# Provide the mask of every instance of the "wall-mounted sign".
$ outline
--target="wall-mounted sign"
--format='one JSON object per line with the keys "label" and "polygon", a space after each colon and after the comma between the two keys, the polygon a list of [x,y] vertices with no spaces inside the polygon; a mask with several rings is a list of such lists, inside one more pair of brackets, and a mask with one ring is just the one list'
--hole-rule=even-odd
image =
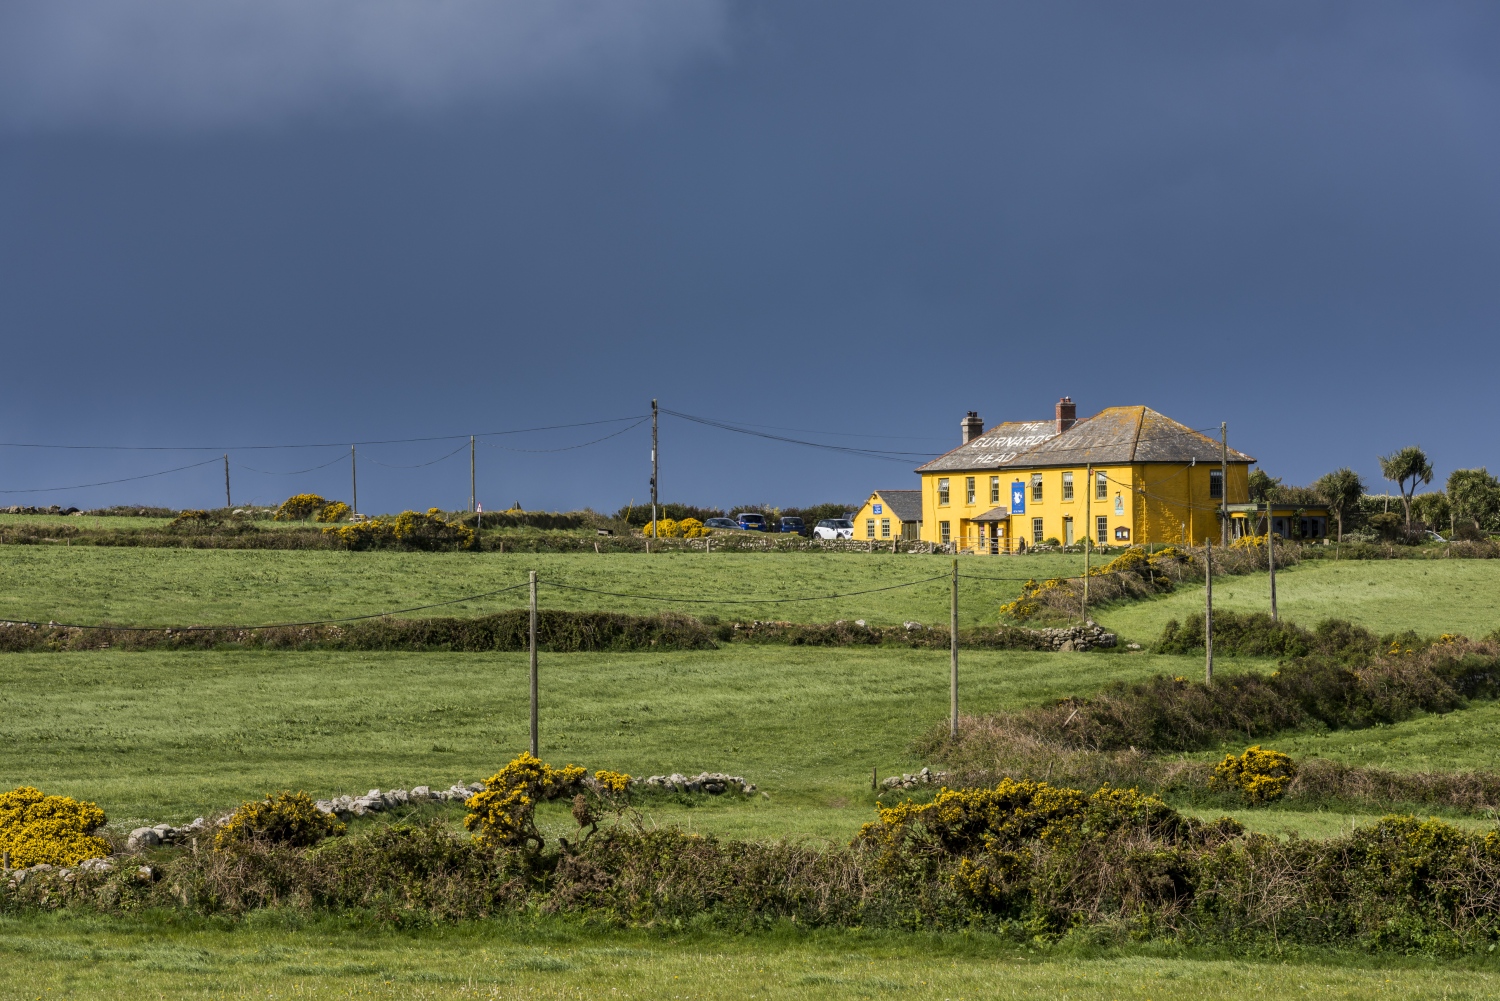
{"label": "wall-mounted sign", "polygon": [[873,513],[877,515],[883,514],[883,505],[879,503],[873,504]]}
{"label": "wall-mounted sign", "polygon": [[1014,481],[1011,488],[1011,514],[1024,514],[1026,509],[1025,484],[1020,481]]}
{"label": "wall-mounted sign", "polygon": [[1123,499],[1120,492],[1117,492],[1115,496],[1114,503],[1115,514],[1118,516],[1124,516],[1124,510]]}
{"label": "wall-mounted sign", "polygon": [[1128,542],[1130,538],[1130,529],[1125,526],[1117,526],[1114,531],[1114,537],[1116,541]]}

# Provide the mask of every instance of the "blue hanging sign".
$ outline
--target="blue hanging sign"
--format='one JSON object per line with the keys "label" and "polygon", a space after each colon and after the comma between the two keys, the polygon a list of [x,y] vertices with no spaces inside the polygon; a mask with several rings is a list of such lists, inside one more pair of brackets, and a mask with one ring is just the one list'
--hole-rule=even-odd
{"label": "blue hanging sign", "polygon": [[1025,484],[1021,481],[1013,481],[1011,489],[1011,514],[1024,514],[1026,509]]}

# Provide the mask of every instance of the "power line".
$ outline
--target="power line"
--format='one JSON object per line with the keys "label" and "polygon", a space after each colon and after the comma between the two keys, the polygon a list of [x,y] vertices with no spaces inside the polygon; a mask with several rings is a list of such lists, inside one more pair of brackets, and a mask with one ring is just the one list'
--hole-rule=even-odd
{"label": "power line", "polygon": [[464,442],[452,451],[436,459],[427,462],[411,465],[392,464],[386,463],[367,455],[368,460],[388,468],[407,469],[423,468],[443,461],[461,452],[468,446],[468,442]]}
{"label": "power line", "polygon": [[613,438],[626,433],[643,424],[650,419],[648,415],[625,428],[602,437],[578,444],[549,449],[530,449],[512,448],[488,442],[482,443],[487,447],[513,452],[537,454],[567,451],[585,447]]}
{"label": "power line", "polygon": [[236,462],[235,466],[239,468],[265,475],[285,476],[298,475],[322,469],[344,460],[347,456],[341,454],[328,462],[306,469],[283,472],[261,470]]}
{"label": "power line", "polygon": [[939,453],[871,449],[802,440],[750,429],[719,420],[691,415],[661,407],[663,413],[696,423],[750,436],[809,447],[905,463],[911,461],[910,457],[933,457]]}
{"label": "power line", "polygon": [[947,573],[935,576],[888,586],[838,594],[824,594],[783,598],[744,598],[710,599],[615,592],[543,580],[537,582],[556,588],[586,592],[611,596],[683,604],[773,604],[831,600],[910,587],[933,581],[947,579]]}
{"label": "power line", "polygon": [[116,480],[101,480],[97,483],[75,483],[71,486],[29,486],[23,489],[8,489],[0,494],[50,494],[55,491],[80,491],[88,486],[109,486],[113,483],[126,483],[132,480],[147,480],[154,476],[165,476],[169,473],[180,473],[184,470],[194,470],[200,466],[219,461],[219,455],[201,462],[192,462],[188,465],[179,465],[171,470],[163,470],[158,473],[143,473],[138,476],[122,476]]}

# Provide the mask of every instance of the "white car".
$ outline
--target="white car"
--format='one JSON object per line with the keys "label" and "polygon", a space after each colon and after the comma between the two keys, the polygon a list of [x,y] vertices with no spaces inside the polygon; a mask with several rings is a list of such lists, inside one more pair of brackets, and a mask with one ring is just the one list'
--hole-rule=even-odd
{"label": "white car", "polygon": [[826,519],[818,522],[813,532],[815,538],[827,540],[852,539],[854,528],[852,521],[845,519]]}

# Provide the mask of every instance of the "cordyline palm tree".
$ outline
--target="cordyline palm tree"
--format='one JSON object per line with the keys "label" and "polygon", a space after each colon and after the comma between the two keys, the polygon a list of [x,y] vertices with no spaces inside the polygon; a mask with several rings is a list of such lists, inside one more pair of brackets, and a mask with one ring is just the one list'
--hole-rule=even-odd
{"label": "cordyline palm tree", "polygon": [[1418,446],[1407,446],[1389,456],[1378,457],[1384,478],[1398,484],[1405,512],[1406,529],[1411,530],[1411,500],[1417,486],[1431,483],[1434,475],[1434,470],[1424,451]]}
{"label": "cordyline palm tree", "polygon": [[1323,496],[1337,520],[1337,541],[1341,542],[1344,512],[1356,506],[1365,492],[1365,485],[1359,475],[1351,469],[1344,467],[1320,477],[1314,485],[1314,489]]}

